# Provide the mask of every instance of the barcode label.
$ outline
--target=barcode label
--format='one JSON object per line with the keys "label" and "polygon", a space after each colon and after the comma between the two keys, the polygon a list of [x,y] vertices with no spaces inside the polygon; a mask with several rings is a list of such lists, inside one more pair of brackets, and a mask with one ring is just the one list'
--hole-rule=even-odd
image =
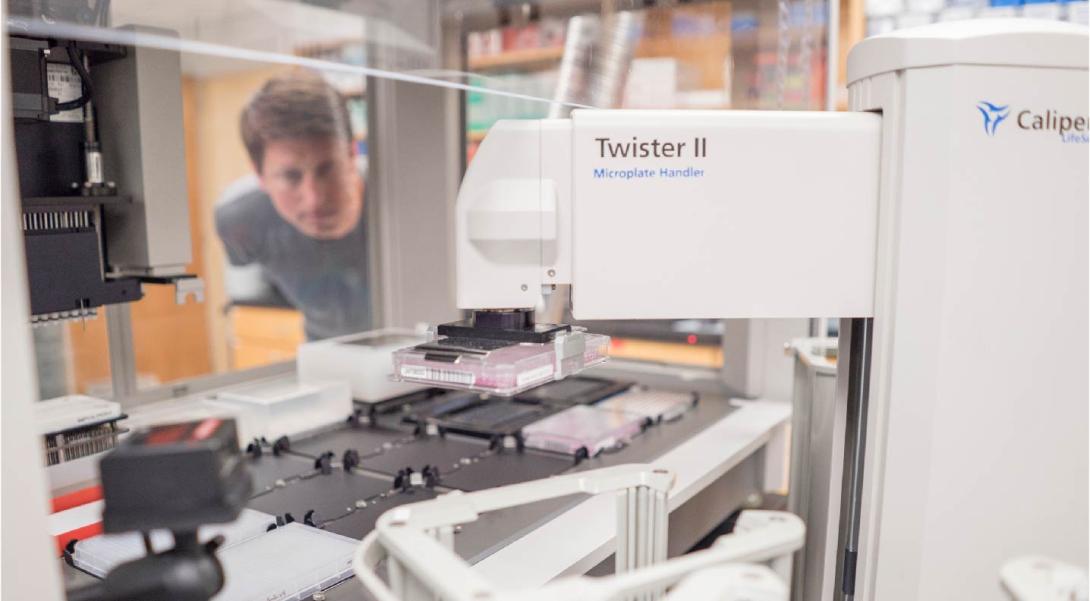
{"label": "barcode label", "polygon": [[516,386],[521,387],[535,381],[544,379],[552,375],[554,371],[554,368],[552,364],[543,366],[518,374],[516,380]]}
{"label": "barcode label", "polygon": [[433,368],[415,365],[402,365],[400,369],[400,375],[405,378],[424,380],[431,382],[436,382],[468,386],[472,386],[475,381],[475,374],[468,372]]}

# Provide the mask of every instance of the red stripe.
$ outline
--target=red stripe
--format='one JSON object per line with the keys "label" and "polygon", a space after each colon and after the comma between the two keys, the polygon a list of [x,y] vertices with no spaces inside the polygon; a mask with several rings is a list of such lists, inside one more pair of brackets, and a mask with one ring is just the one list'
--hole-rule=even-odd
{"label": "red stripe", "polygon": [[52,513],[56,513],[103,499],[103,493],[100,485],[95,485],[90,487],[84,488],[52,499]]}
{"label": "red stripe", "polygon": [[60,556],[63,556],[65,548],[70,541],[75,540],[81,540],[102,534],[102,522],[96,522],[56,536],[57,551]]}

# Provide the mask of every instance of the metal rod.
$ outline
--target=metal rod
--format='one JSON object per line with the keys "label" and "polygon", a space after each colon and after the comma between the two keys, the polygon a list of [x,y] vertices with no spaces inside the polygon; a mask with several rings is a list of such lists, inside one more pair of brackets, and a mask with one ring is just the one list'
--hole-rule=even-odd
{"label": "metal rod", "polygon": [[855,581],[865,460],[867,413],[873,318],[857,318],[850,320],[850,337],[846,415],[845,464],[844,468],[842,517],[843,538],[841,586],[838,592],[845,601],[851,601],[855,595]]}
{"label": "metal rod", "polygon": [[828,4],[826,34],[827,34],[826,79],[825,110],[832,111],[836,110],[839,70],[839,41],[840,19],[840,0],[829,0]]}
{"label": "metal rod", "polygon": [[616,533],[615,564],[614,571],[618,574],[628,571],[627,558],[627,553],[630,537],[630,533],[628,529],[628,494],[626,490],[616,493],[617,516]]}
{"label": "metal rod", "polygon": [[[811,448],[811,440],[814,396],[810,382],[800,379],[801,361],[796,354],[803,351],[795,350],[794,386],[795,390],[792,402],[789,483],[787,505],[787,510],[806,520],[810,520],[811,494],[811,479],[814,449]],[[804,547],[795,552],[794,563],[796,568],[791,575],[792,588],[790,598],[795,601],[803,601],[807,552],[822,554],[817,548],[811,551]],[[815,327],[811,330],[814,335],[819,331],[819,327]],[[822,319],[812,320],[819,323]]]}
{"label": "metal rod", "polygon": [[660,506],[659,515],[657,519],[658,537],[656,556],[656,561],[661,562],[667,560],[669,536],[669,502],[667,493],[658,493]]}
{"label": "metal rod", "polygon": [[[656,500],[656,514],[654,519],[655,537],[655,547],[653,559],[653,563],[660,563],[665,561],[667,557],[668,537],[668,497],[667,493],[655,491],[653,496]],[[665,589],[659,588],[651,592],[650,599],[660,599],[665,593]]]}
{"label": "metal rod", "polygon": [[628,516],[628,541],[626,559],[628,570],[632,570],[636,568],[636,549],[638,545],[638,535],[637,522],[638,518],[637,511],[637,496],[635,490],[631,489],[627,492]]}
{"label": "metal rod", "polygon": [[648,502],[647,488],[641,486],[637,488],[637,515],[638,543],[636,563],[635,567],[640,568],[645,567],[648,563],[648,554],[647,525],[649,509]]}
{"label": "metal rod", "polygon": [[121,403],[123,407],[127,407],[126,401],[137,392],[137,378],[133,340],[130,308],[127,303],[106,305],[106,323],[107,327],[113,400]]}

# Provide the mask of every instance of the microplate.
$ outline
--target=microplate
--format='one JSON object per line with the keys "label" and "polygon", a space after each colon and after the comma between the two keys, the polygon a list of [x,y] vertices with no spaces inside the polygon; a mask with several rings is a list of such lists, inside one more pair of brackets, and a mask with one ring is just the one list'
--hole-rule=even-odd
{"label": "microplate", "polygon": [[457,388],[504,396],[512,396],[549,381],[560,379],[607,360],[610,337],[578,332],[558,336],[555,340],[545,343],[511,342],[490,340],[442,338],[434,342],[399,350],[394,353],[395,376],[402,380],[448,388]]}

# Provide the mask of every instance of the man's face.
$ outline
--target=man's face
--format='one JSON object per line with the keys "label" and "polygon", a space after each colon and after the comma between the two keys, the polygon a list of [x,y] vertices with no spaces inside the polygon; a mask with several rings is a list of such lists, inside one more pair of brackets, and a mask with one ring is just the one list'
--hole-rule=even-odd
{"label": "man's face", "polygon": [[262,166],[259,175],[262,188],[268,193],[279,215],[305,235],[318,239],[339,239],[348,234],[358,223],[363,207],[363,184],[354,163],[355,154],[354,145],[339,138],[317,138],[283,139],[269,141],[265,146]]}

